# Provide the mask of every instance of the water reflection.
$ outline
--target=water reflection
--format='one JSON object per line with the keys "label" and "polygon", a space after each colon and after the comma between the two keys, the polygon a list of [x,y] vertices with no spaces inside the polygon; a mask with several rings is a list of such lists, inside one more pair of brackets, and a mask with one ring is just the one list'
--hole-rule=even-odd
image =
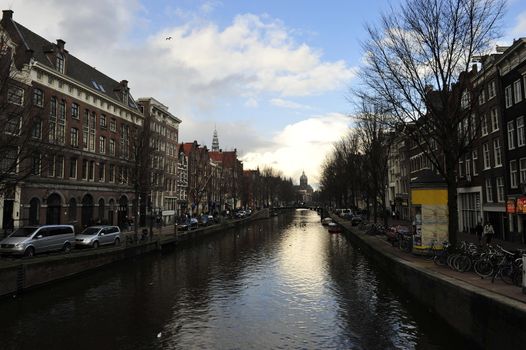
{"label": "water reflection", "polygon": [[80,349],[97,348],[132,349],[182,349],[195,348],[218,349],[285,349],[296,348],[389,349],[393,348],[450,349],[470,346],[429,314],[405,300],[407,296],[399,290],[341,235],[328,234],[320,224],[316,212],[298,211],[292,214],[259,222],[190,244],[173,252],[162,255],[152,255],[116,264],[108,268],[13,299],[0,302],[0,349]]}

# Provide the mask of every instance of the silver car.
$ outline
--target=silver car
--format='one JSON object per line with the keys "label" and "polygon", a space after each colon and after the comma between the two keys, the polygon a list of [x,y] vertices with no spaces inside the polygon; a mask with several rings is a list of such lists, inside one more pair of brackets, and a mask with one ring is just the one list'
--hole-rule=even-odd
{"label": "silver car", "polygon": [[73,226],[69,225],[45,225],[41,226],[26,226],[18,229],[0,242],[0,254],[21,255],[31,257],[38,253],[40,253],[57,250],[62,250],[68,253],[75,244],[75,236]]}
{"label": "silver car", "polygon": [[83,232],[75,237],[76,245],[78,247],[90,247],[97,248],[101,245],[105,245],[110,244],[119,245],[121,240],[119,227],[115,226],[91,226],[86,228]]}

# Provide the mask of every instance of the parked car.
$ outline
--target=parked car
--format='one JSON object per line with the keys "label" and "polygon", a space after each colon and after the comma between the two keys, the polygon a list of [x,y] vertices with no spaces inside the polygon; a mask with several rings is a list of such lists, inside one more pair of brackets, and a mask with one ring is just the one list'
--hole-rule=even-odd
{"label": "parked car", "polygon": [[352,210],[350,209],[341,209],[341,210],[338,215],[343,218],[347,218],[351,216],[352,216]]}
{"label": "parked car", "polygon": [[351,220],[351,225],[353,226],[360,225],[358,224],[362,223],[362,217],[359,215],[353,215],[350,220]]}
{"label": "parked car", "polygon": [[110,244],[119,245],[121,240],[121,232],[118,226],[90,226],[83,230],[80,234],[76,235],[75,239],[77,247],[90,247],[97,248],[101,245],[106,245]]}
{"label": "parked car", "polygon": [[198,222],[197,218],[193,217],[189,219],[188,225],[190,230],[193,229],[197,229],[198,227]]}
{"label": "parked car", "polygon": [[322,222],[321,220],[323,226],[327,226],[329,223],[333,222],[333,219],[331,217],[327,217],[323,219],[322,218]]}
{"label": "parked car", "polygon": [[42,253],[50,251],[61,250],[65,252],[69,252],[75,244],[75,238],[74,227],[71,225],[43,225],[41,226],[26,226],[18,229],[0,242],[0,254],[13,255],[22,255],[27,257],[31,257],[38,253]]}
{"label": "parked car", "polygon": [[201,215],[201,216],[199,224],[200,224],[204,226],[213,225],[214,223],[214,218],[212,215],[206,214]]}

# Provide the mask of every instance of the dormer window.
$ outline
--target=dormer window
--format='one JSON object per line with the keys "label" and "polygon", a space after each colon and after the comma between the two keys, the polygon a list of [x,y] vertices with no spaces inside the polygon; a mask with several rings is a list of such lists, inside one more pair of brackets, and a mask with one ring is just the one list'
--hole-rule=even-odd
{"label": "dormer window", "polygon": [[60,53],[59,52],[56,56],[56,60],[55,67],[60,73],[64,73],[64,56]]}

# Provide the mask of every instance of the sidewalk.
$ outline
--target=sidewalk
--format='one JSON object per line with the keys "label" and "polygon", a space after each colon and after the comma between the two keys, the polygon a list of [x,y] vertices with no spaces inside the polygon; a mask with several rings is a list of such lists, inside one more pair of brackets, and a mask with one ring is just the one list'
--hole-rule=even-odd
{"label": "sidewalk", "polygon": [[[351,226],[349,222],[339,218],[339,223],[354,234],[365,238],[370,241],[377,241],[380,249],[399,258],[428,270],[471,285],[523,303],[526,303],[526,294],[522,293],[522,288],[514,285],[509,285],[497,278],[493,284],[489,279],[482,279],[473,272],[461,272],[455,271],[446,266],[438,266],[435,263],[420,256],[405,252],[395,247],[393,247],[391,243],[387,241],[385,235],[367,235],[355,226]],[[493,239],[491,244],[500,244],[505,250],[526,249],[526,245],[519,243],[503,241],[497,239]],[[459,233],[459,241],[464,240],[478,244],[478,239],[476,235],[465,233]],[[401,220],[389,220],[389,225],[410,225],[409,222]]]}
{"label": "sidewalk", "polygon": [[[512,242],[499,239],[493,238],[491,244],[497,244],[501,246],[505,249],[510,251],[518,249],[526,250],[526,244],[519,242]],[[465,241],[477,244],[479,244],[478,238],[476,234],[472,234],[464,232],[459,232],[457,241]],[[389,218],[388,223],[389,226],[395,226],[399,225],[406,226],[411,226],[411,222],[404,220],[398,220]],[[383,223],[383,219],[382,221],[378,221],[379,223]]]}

